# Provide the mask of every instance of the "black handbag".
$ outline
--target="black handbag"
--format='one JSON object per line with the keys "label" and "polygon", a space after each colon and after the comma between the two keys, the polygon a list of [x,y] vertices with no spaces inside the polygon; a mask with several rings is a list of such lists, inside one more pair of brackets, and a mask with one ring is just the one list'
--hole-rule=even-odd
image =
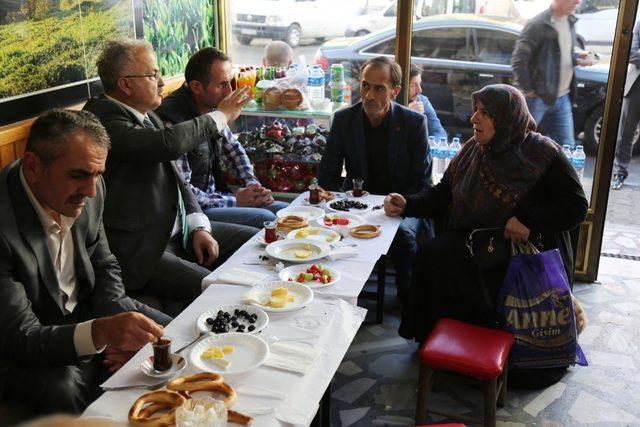
{"label": "black handbag", "polygon": [[510,242],[503,237],[504,228],[500,227],[482,228],[472,230],[469,234],[466,243],[471,259],[473,259],[479,270],[483,271],[507,262],[511,254],[511,249]]}

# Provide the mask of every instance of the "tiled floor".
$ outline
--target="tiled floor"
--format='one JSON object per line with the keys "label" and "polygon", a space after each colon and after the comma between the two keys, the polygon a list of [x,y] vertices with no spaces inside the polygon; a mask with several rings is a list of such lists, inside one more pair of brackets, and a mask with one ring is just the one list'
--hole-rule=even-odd
{"label": "tiled floor", "polygon": [[[498,426],[577,426],[586,425],[609,426],[640,426],[640,317],[640,261],[634,261],[603,257],[600,266],[599,284],[576,284],[574,291],[583,303],[589,318],[589,324],[579,341],[590,363],[590,367],[572,367],[562,381],[544,390],[535,391],[509,390],[506,406],[498,412]],[[399,317],[393,286],[389,286],[384,325],[363,325],[335,377],[332,387],[332,426],[412,425],[414,413],[418,373],[417,344],[400,338],[396,332]],[[445,386],[440,393],[431,395],[431,404],[442,411],[478,416],[482,415],[482,396],[480,390],[459,385]],[[432,416],[430,421],[441,421],[442,417]]]}

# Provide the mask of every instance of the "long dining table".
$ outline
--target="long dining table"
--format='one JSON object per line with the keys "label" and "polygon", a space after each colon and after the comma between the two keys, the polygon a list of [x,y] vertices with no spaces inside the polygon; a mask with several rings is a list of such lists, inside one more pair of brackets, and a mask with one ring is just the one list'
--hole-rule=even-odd
{"label": "long dining table", "polygon": [[[271,354],[263,364],[245,373],[225,376],[225,381],[236,390],[237,399],[233,409],[254,417],[254,426],[310,425],[318,409],[320,402],[342,360],[365,317],[366,310],[356,305],[357,299],[380,256],[387,253],[401,219],[386,217],[380,208],[364,215],[365,223],[379,225],[383,232],[375,239],[344,238],[341,246],[355,244],[356,250],[348,257],[335,260],[321,260],[322,264],[339,271],[342,275],[338,282],[315,292],[312,301],[299,310],[279,313],[270,312],[268,324],[258,335],[274,350],[276,346],[285,345],[314,356],[311,363],[303,369],[295,370],[270,362]],[[265,280],[277,280],[277,272],[272,265],[255,265],[259,255],[264,254],[264,247],[252,238],[222,265],[203,280],[203,293],[165,328],[165,336],[170,337],[174,351],[198,337],[196,320],[203,312],[227,305],[241,304],[250,287],[220,283],[219,276],[229,268],[243,268],[268,274]],[[130,389],[105,392],[84,411],[83,417],[108,418],[126,424],[129,410],[138,397],[150,390]],[[140,366],[154,353],[149,343],[103,384],[102,388],[132,385],[153,385],[158,383],[158,379],[146,376]],[[182,375],[200,372],[192,362],[191,346],[181,353],[187,363]],[[382,205],[383,196],[371,195],[361,199],[372,206]],[[291,203],[291,210],[304,202],[304,193]]]}

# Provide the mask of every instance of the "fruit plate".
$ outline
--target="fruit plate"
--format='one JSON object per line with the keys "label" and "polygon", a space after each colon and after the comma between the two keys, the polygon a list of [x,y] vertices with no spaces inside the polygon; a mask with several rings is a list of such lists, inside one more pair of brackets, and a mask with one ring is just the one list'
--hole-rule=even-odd
{"label": "fruit plate", "polygon": [[307,286],[313,289],[319,288],[323,288],[334,284],[340,280],[340,273],[336,270],[323,265],[324,269],[329,270],[332,280],[326,283],[322,283],[317,281],[301,282],[297,282],[296,279],[300,273],[304,273],[311,268],[313,264],[306,264],[302,265],[296,265],[288,267],[280,271],[279,276],[281,280],[289,282],[290,280],[295,283],[302,283]]}
{"label": "fruit plate", "polygon": [[[269,354],[269,348],[266,342],[262,339],[255,335],[237,332],[223,334],[210,336],[202,340],[195,345],[191,351],[190,356],[191,365],[201,371],[211,372],[226,375],[240,374],[248,372],[258,367],[264,363]],[[201,356],[205,351],[213,347],[221,347],[229,345],[234,347],[234,351],[225,355],[224,359],[228,360],[230,363],[228,367],[224,368],[212,362],[208,359],[202,359]]]}
{"label": "fruit plate", "polygon": [[341,238],[340,234],[330,229],[323,227],[317,227],[311,226],[293,230],[287,234],[287,239],[306,239],[313,240],[329,244],[338,242]]}
{"label": "fruit plate", "polygon": [[[245,325],[246,328],[244,333],[251,334],[255,334],[261,331],[267,326],[269,319],[268,314],[259,308],[247,305],[237,304],[235,305],[229,305],[219,306],[206,311],[199,316],[196,321],[196,329],[198,333],[203,331],[210,332],[215,334],[236,332],[241,333],[237,331],[237,327],[233,327],[232,324],[233,320],[228,322],[230,328],[229,332],[213,332],[211,326],[207,322],[207,318],[216,319],[219,311],[228,312],[232,318],[237,317],[235,321],[239,324]],[[250,315],[255,314],[256,318],[254,323],[250,323],[245,317],[235,315],[236,310],[241,311],[245,311]],[[252,331],[248,331],[248,327],[252,325],[256,328]]]}
{"label": "fruit plate", "polygon": [[[245,294],[244,301],[258,307],[267,312],[286,312],[298,310],[303,308],[313,300],[313,291],[309,286],[294,282],[284,281],[273,281],[257,285]],[[289,294],[294,296],[295,300],[286,304],[284,307],[273,307],[265,304],[268,302],[271,295],[271,291],[281,287],[286,288]]]}
{"label": "fruit plate", "polygon": [[310,222],[323,217],[325,213],[323,209],[317,207],[307,206],[293,206],[286,208],[279,211],[276,214],[278,218],[282,218],[288,216],[298,216],[303,218]]}
{"label": "fruit plate", "polygon": [[265,249],[267,254],[273,258],[285,261],[298,263],[307,262],[322,258],[329,254],[331,250],[330,246],[325,242],[320,242],[316,240],[304,239],[287,239],[268,244]]}
{"label": "fruit plate", "polygon": [[[332,212],[345,213],[361,214],[366,213],[372,210],[372,204],[363,200],[362,198],[346,198],[344,199],[340,199],[329,202],[326,206],[327,210]],[[359,208],[352,207],[347,210],[338,209],[334,206],[341,203],[357,203],[367,207]]]}
{"label": "fruit plate", "polygon": [[[360,216],[355,214],[344,212],[337,213],[327,213],[324,217],[317,220],[317,224],[323,227],[335,229],[339,229],[345,227],[350,228],[358,226],[364,224],[364,219]],[[350,221],[348,224],[344,225],[329,224],[325,223],[325,218],[329,218],[332,220],[335,218],[346,218]]]}

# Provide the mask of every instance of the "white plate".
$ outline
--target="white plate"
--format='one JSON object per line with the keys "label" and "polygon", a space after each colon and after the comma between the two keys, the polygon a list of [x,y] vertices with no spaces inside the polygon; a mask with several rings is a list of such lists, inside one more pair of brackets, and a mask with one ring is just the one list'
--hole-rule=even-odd
{"label": "white plate", "polygon": [[[250,371],[260,366],[267,358],[269,354],[269,348],[266,342],[255,335],[240,333],[228,333],[226,334],[214,335],[204,339],[196,344],[192,349],[190,355],[190,360],[192,365],[201,371],[211,372],[225,375],[240,374]],[[202,353],[208,349],[215,347],[222,347],[226,345],[230,345],[234,347],[234,352],[225,355],[224,359],[230,361],[230,365],[225,369],[217,365],[201,358]]]}
{"label": "white plate", "polygon": [[[359,209],[353,208],[349,209],[348,213],[359,214],[363,214],[371,211],[373,206],[369,201],[363,200],[363,198],[348,198],[347,200],[356,201],[361,203],[367,205],[367,208],[363,209]],[[332,208],[331,204],[339,200],[335,200],[330,202],[326,206],[327,210],[332,212],[343,213],[347,213],[347,211],[342,211]],[[344,200],[346,199],[338,199],[340,200]]]}
{"label": "white plate", "polygon": [[[311,226],[293,230],[287,234],[287,239],[308,239],[330,244],[338,242],[341,238],[340,234],[334,231],[324,227],[319,227]],[[297,237],[301,231],[303,235],[306,232],[316,233],[314,234],[309,234],[304,237]]]}
{"label": "white plate", "polygon": [[[313,261],[324,257],[329,254],[331,250],[329,245],[325,242],[320,242],[315,240],[305,239],[287,239],[285,240],[277,241],[267,245],[265,249],[267,254],[273,258],[285,261],[299,263]],[[297,250],[310,250],[312,254],[304,258],[296,257],[294,253]]]}
{"label": "white plate", "polygon": [[281,210],[276,213],[277,217],[281,218],[292,215],[301,217],[305,219],[310,222],[323,217],[325,212],[323,209],[317,207],[307,206],[293,206]]}
{"label": "white plate", "polygon": [[330,225],[325,225],[324,221],[324,217],[317,220],[317,224],[323,227],[330,228],[343,228],[345,227],[350,228],[358,226],[364,224],[364,220],[361,216],[354,214],[346,212],[330,213],[324,215],[332,219],[336,217],[340,217],[347,218],[350,220],[349,224],[345,226]]}
{"label": "white plate", "polygon": [[[303,265],[296,265],[288,267],[280,271],[279,275],[280,279],[288,282],[290,278],[292,282],[297,283],[295,279],[300,273],[304,273],[308,269],[314,264],[305,264]],[[340,273],[336,270],[324,265],[323,267],[329,270],[331,274],[333,280],[325,284],[316,281],[304,282],[304,286],[305,285],[313,289],[318,288],[323,288],[334,284],[340,280]]]}
{"label": "white plate", "polygon": [[265,311],[272,312],[285,312],[294,311],[303,308],[313,300],[313,291],[309,286],[298,283],[286,281],[273,281],[254,286],[248,293],[254,293],[257,295],[270,296],[273,289],[281,287],[285,287],[288,289],[289,293],[295,295],[295,301],[292,302],[281,308],[277,308],[261,305],[257,303],[253,304],[258,306]]}
{"label": "white plate", "polygon": [[172,359],[172,365],[170,369],[163,372],[159,372],[153,369],[153,357],[152,355],[141,363],[140,367],[143,373],[144,373],[148,376],[161,379],[165,378],[169,378],[177,375],[183,371],[186,366],[186,362],[185,358],[180,355],[174,353],[171,355]]}
{"label": "white plate", "polygon": [[[257,235],[254,237],[254,241],[264,246],[266,246],[268,243],[265,241],[264,236],[264,232],[261,232],[261,233]],[[278,240],[284,240],[285,238],[284,236],[278,235]]]}
{"label": "white plate", "polygon": [[[268,315],[262,310],[256,307],[245,305],[238,304],[234,305],[219,306],[213,309],[206,311],[199,316],[196,321],[196,326],[197,332],[205,331],[213,333],[210,326],[206,322],[207,317],[215,319],[219,310],[228,312],[234,317],[234,310],[245,310],[250,314],[256,314],[257,318],[254,324],[255,328],[251,333],[246,328],[244,333],[251,334],[258,333],[266,327],[269,321]],[[240,323],[244,324],[248,328],[251,324],[242,317],[240,317],[241,321]],[[230,325],[230,332],[236,332],[234,328]]]}
{"label": "white plate", "polygon": [[357,197],[353,196],[353,191],[351,190],[349,190],[345,192],[345,193],[348,198],[360,199],[363,197],[369,196],[369,192],[365,190],[362,195],[363,196]]}

